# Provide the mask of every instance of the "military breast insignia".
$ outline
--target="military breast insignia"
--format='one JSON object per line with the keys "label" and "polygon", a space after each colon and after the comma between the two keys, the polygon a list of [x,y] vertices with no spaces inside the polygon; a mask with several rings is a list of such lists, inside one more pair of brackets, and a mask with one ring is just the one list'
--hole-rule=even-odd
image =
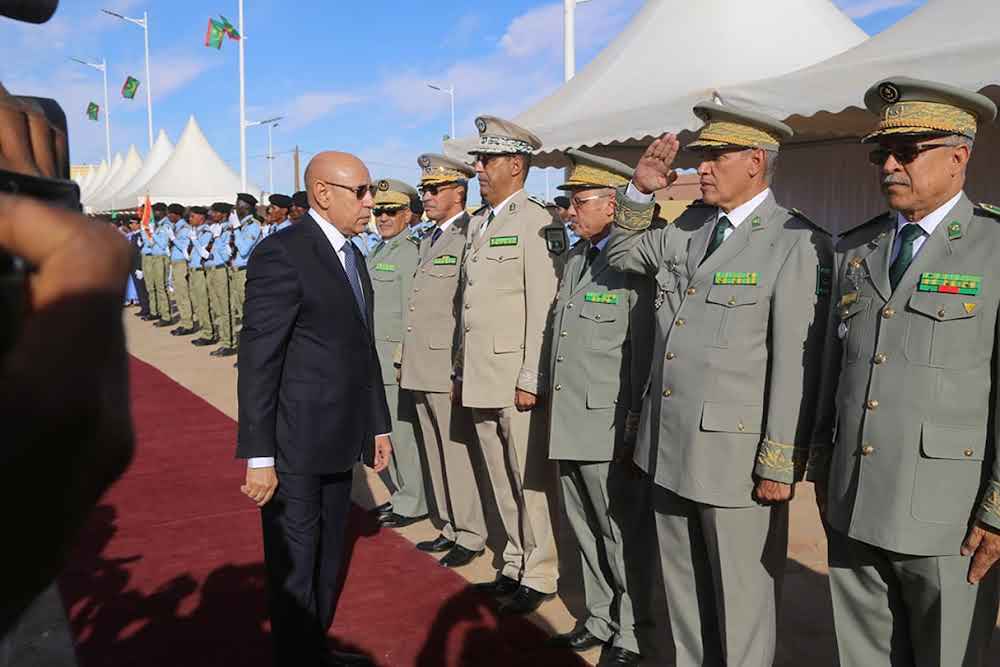
{"label": "military breast insignia", "polygon": [[762,219],[758,216],[754,216],[751,221],[751,228],[756,229],[760,228],[762,224]]}
{"label": "military breast insignia", "polygon": [[832,268],[820,266],[818,264],[816,272],[816,287],[815,292],[817,296],[826,296],[830,294],[832,285]]}
{"label": "military breast insignia", "polygon": [[969,295],[978,295],[982,280],[982,276],[962,274],[954,274],[927,272],[921,274],[918,286],[918,291],[925,292],[943,293]]}
{"label": "military breast insignia", "polygon": [[967,314],[972,315],[977,307],[977,304],[972,302],[964,302],[963,305],[964,309]]}
{"label": "military breast insignia", "polygon": [[584,302],[612,305],[618,304],[618,294],[589,292],[585,294]]}
{"label": "military breast insignia", "polygon": [[503,236],[499,237],[491,237],[489,243],[489,247],[500,247],[517,246],[519,237],[517,236]]}
{"label": "military breast insignia", "polygon": [[860,292],[861,279],[864,277],[862,273],[862,259],[859,257],[854,257],[849,261],[845,277],[850,284],[854,292]]}
{"label": "military breast insignia", "polygon": [[851,292],[843,295],[840,302],[840,307],[846,307],[851,305],[857,301],[859,297],[858,292]]}
{"label": "military breast insignia", "polygon": [[962,237],[962,232],[961,223],[954,221],[949,224],[947,228],[948,236],[949,240],[954,240]]}
{"label": "military breast insignia", "polygon": [[388,263],[377,263],[374,268],[375,271],[384,272],[395,272],[397,269],[397,265]]}
{"label": "military breast insignia", "polygon": [[562,254],[566,249],[567,243],[565,234],[563,228],[546,228],[544,231],[548,251],[553,254],[558,255]]}
{"label": "military breast insignia", "polygon": [[714,285],[730,285],[753,286],[758,285],[758,272],[716,272],[714,278]]}
{"label": "military breast insignia", "polygon": [[458,259],[455,255],[443,255],[436,258],[432,261],[432,264],[440,266],[445,265],[457,265]]}

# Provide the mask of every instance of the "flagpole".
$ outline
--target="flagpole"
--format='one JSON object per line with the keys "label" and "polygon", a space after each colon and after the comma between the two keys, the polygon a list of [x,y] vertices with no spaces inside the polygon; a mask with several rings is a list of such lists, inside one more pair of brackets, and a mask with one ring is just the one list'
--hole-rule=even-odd
{"label": "flagpole", "polygon": [[144,11],[142,26],[144,30],[145,61],[146,83],[147,111],[148,139],[150,151],[152,150],[154,144],[153,123],[153,113],[151,87],[150,62],[148,13]]}
{"label": "flagpole", "polygon": [[244,46],[246,38],[244,27],[244,0],[238,0],[239,14],[239,72],[240,94],[240,166],[241,190],[245,192],[247,188],[246,119],[245,82],[245,50]]}

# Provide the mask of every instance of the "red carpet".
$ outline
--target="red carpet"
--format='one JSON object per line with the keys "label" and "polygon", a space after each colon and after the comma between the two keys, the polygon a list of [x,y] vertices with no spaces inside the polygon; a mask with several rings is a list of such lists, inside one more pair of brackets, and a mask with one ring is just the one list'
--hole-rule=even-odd
{"label": "red carpet", "polygon": [[[99,505],[60,582],[82,667],[193,667],[197,666],[270,667],[271,657],[265,608],[259,513],[238,490],[245,470],[234,458],[235,422],[146,363],[131,360],[133,410],[138,444],[134,465]],[[465,580],[416,550],[409,541],[390,530],[379,530],[368,515],[356,509],[351,521],[352,544],[345,586],[331,634],[343,647],[369,654],[378,665],[433,667],[535,665],[578,667],[584,663],[575,655],[541,648],[546,633],[522,618],[497,620],[491,601],[470,591]]]}

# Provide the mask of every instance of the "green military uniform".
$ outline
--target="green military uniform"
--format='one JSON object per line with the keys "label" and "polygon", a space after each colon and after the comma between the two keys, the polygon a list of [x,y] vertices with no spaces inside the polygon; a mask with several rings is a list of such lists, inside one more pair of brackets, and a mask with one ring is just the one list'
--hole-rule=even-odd
{"label": "green military uniform", "polygon": [[192,229],[187,221],[183,219],[185,208],[179,204],[171,204],[168,208],[169,213],[177,215],[180,219],[175,223],[168,221],[165,226],[170,238],[170,253],[168,257],[173,289],[173,299],[178,311],[179,327],[171,332],[178,336],[181,331],[189,331],[193,333],[194,327],[194,313],[190,288],[190,278],[189,267]]}
{"label": "green military uniform", "polygon": [[[401,360],[405,311],[418,261],[419,241],[404,229],[397,236],[380,242],[367,257],[366,261],[374,292],[374,329],[377,351],[382,362],[383,379],[393,424],[393,451],[388,471],[395,489],[391,497],[392,511],[399,516],[410,518],[421,517],[427,514],[426,494],[418,442],[417,420],[412,392],[399,389],[396,368]],[[374,204],[376,208],[397,208],[410,207],[410,193],[417,195],[415,190],[398,181],[383,179],[378,182]]]}
{"label": "green military uniform", "polygon": [[[620,196],[619,218],[606,251],[611,267],[656,278],[656,328],[650,383],[643,405],[635,461],[655,480],[654,503],[661,562],[678,665],[771,665],[775,650],[777,605],[787,549],[788,505],[759,506],[752,497],[756,478],[791,484],[803,473],[813,424],[816,387],[818,383],[832,259],[829,236],[795,213],[780,206],[767,188],[730,212],[708,205],[692,205],[671,225],[650,226],[654,203]],[[775,119],[708,102],[695,106],[695,112],[706,123],[690,149],[759,148],[775,152],[792,131]]]}
{"label": "green military uniform", "polygon": [[[230,275],[232,270],[229,265],[233,255],[232,230],[227,222],[214,223],[211,257],[206,262],[206,269],[209,292],[210,308],[214,318],[215,329],[222,347],[210,353],[219,357],[225,351],[236,350],[234,310],[231,301]],[[232,211],[232,204],[218,202],[212,205],[212,210],[227,215]]]}
{"label": "green military uniform", "polygon": [[[473,552],[482,551],[485,545],[486,525],[470,449],[474,437],[470,410],[453,405],[450,397],[452,368],[457,341],[458,295],[460,269],[464,255],[469,215],[463,211],[454,219],[439,222],[420,244],[419,260],[409,296],[403,344],[400,387],[413,392],[422,435],[428,475],[439,519],[444,523],[441,534],[445,539]],[[440,155],[422,155],[417,159],[422,171],[421,187],[464,185],[474,173],[467,165]]]}
{"label": "green military uniform", "polygon": [[[961,193],[914,224],[897,213],[884,214],[842,236],[838,244],[823,401],[809,477],[827,488],[831,585],[840,661],[846,667],[983,665],[997,614],[997,568],[976,586],[966,583],[971,558],[960,556],[961,545],[973,520],[1000,529],[1000,474],[994,448],[997,424],[997,376],[1000,351],[996,325],[1000,295],[1000,217],[994,209],[976,207]],[[876,83],[866,94],[866,105],[882,119],[879,127],[866,141],[907,134],[916,141],[949,134],[975,138],[977,123],[992,122],[997,108],[986,97],[950,87],[901,77]]]}
{"label": "green military uniform", "polygon": [[[191,301],[195,319],[199,326],[203,339],[211,340],[216,337],[215,327],[210,308],[206,261],[211,255],[208,251],[212,238],[212,234],[207,225],[204,223],[191,229],[191,243],[189,267],[189,281]],[[191,213],[207,216],[208,208],[201,206],[192,206]]]}
{"label": "green military uniform", "polygon": [[[565,512],[579,544],[588,616],[583,626],[606,643],[640,654],[635,628],[648,620],[649,557],[653,555],[647,539],[652,517],[648,486],[632,478],[631,446],[634,442],[634,430],[626,440],[626,419],[637,420],[650,366],[652,347],[652,283],[648,277],[612,270],[603,251],[607,237],[597,242],[581,240],[568,255],[554,309],[553,340],[550,360],[551,406],[549,457],[559,462]],[[575,163],[569,181],[559,188],[572,191],[625,186],[632,172],[626,165],[571,149],[568,156]]]}

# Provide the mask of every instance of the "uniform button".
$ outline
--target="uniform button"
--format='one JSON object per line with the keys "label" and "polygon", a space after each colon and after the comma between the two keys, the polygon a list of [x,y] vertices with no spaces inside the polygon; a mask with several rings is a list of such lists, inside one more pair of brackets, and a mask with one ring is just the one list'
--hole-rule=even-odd
{"label": "uniform button", "polygon": [[407,329],[408,332],[412,332],[412,326],[408,326]]}
{"label": "uniform button", "polygon": [[694,295],[696,293],[696,289],[692,287],[690,287],[686,290],[686,294],[690,296],[690,295]]}
{"label": "uniform button", "polygon": [[842,318],[846,318],[850,313],[849,309],[844,309],[840,311],[840,314]]}
{"label": "uniform button", "polygon": [[411,305],[409,308],[409,309],[411,312],[415,311],[415,307]]}
{"label": "uniform button", "polygon": [[560,391],[562,387],[561,388],[561,384],[557,384],[554,386],[554,390],[556,391]]}
{"label": "uniform button", "polygon": [[886,307],[882,312],[882,317],[886,319],[892,318],[895,314],[895,310],[890,307]]}
{"label": "uniform button", "polygon": [[865,456],[869,456],[874,453],[874,447],[873,447],[869,445],[864,445],[861,450],[862,455]]}
{"label": "uniform button", "polygon": [[595,316],[595,320],[600,320],[601,318],[600,314],[596,314]]}
{"label": "uniform button", "polygon": [[946,309],[942,308],[937,311],[938,318],[939,317],[943,318],[946,314]]}
{"label": "uniform button", "polygon": [[475,281],[469,280],[468,281],[468,286],[473,286],[474,282]]}
{"label": "uniform button", "polygon": [[682,317],[681,319],[676,320],[676,326],[681,327],[679,326],[684,326],[686,322],[685,321]]}
{"label": "uniform button", "polygon": [[869,399],[866,404],[866,405],[869,410],[873,410],[877,409],[879,405],[879,401],[875,399]]}
{"label": "uniform button", "polygon": [[563,355],[559,355],[556,359],[557,362],[562,362],[564,361],[564,357]]}
{"label": "uniform button", "polygon": [[745,431],[745,426],[741,421],[737,426],[738,431],[742,432]]}
{"label": "uniform button", "polygon": [[420,292],[420,288],[416,288],[415,286],[414,291],[415,292]]}
{"label": "uniform button", "polygon": [[975,452],[971,449],[968,449],[964,450],[964,455],[967,457],[971,457],[974,453]]}
{"label": "uniform button", "polygon": [[465,331],[467,332],[471,331],[471,326],[467,325],[465,327]]}
{"label": "uniform button", "polygon": [[670,388],[663,390],[663,396],[666,397],[670,397],[672,394],[672,389],[668,389]]}
{"label": "uniform button", "polygon": [[471,304],[467,303],[466,303],[464,307],[466,310],[471,309]]}
{"label": "uniform button", "polygon": [[737,301],[735,297],[730,297],[728,300],[728,305],[736,305]]}
{"label": "uniform button", "polygon": [[560,337],[565,337],[567,336],[567,332],[566,331],[562,331],[560,334]]}
{"label": "uniform button", "polygon": [[877,365],[881,365],[887,361],[887,355],[883,353],[878,353],[874,358],[874,363]]}
{"label": "uniform button", "polygon": [[667,352],[665,356],[666,360],[672,360],[676,357],[675,353],[671,352]]}
{"label": "uniform button", "polygon": [[478,262],[478,257],[473,257],[472,261],[475,263],[476,262]]}
{"label": "uniform button", "polygon": [[569,303],[567,306],[567,309],[572,309],[574,308],[574,304],[573,303]]}

